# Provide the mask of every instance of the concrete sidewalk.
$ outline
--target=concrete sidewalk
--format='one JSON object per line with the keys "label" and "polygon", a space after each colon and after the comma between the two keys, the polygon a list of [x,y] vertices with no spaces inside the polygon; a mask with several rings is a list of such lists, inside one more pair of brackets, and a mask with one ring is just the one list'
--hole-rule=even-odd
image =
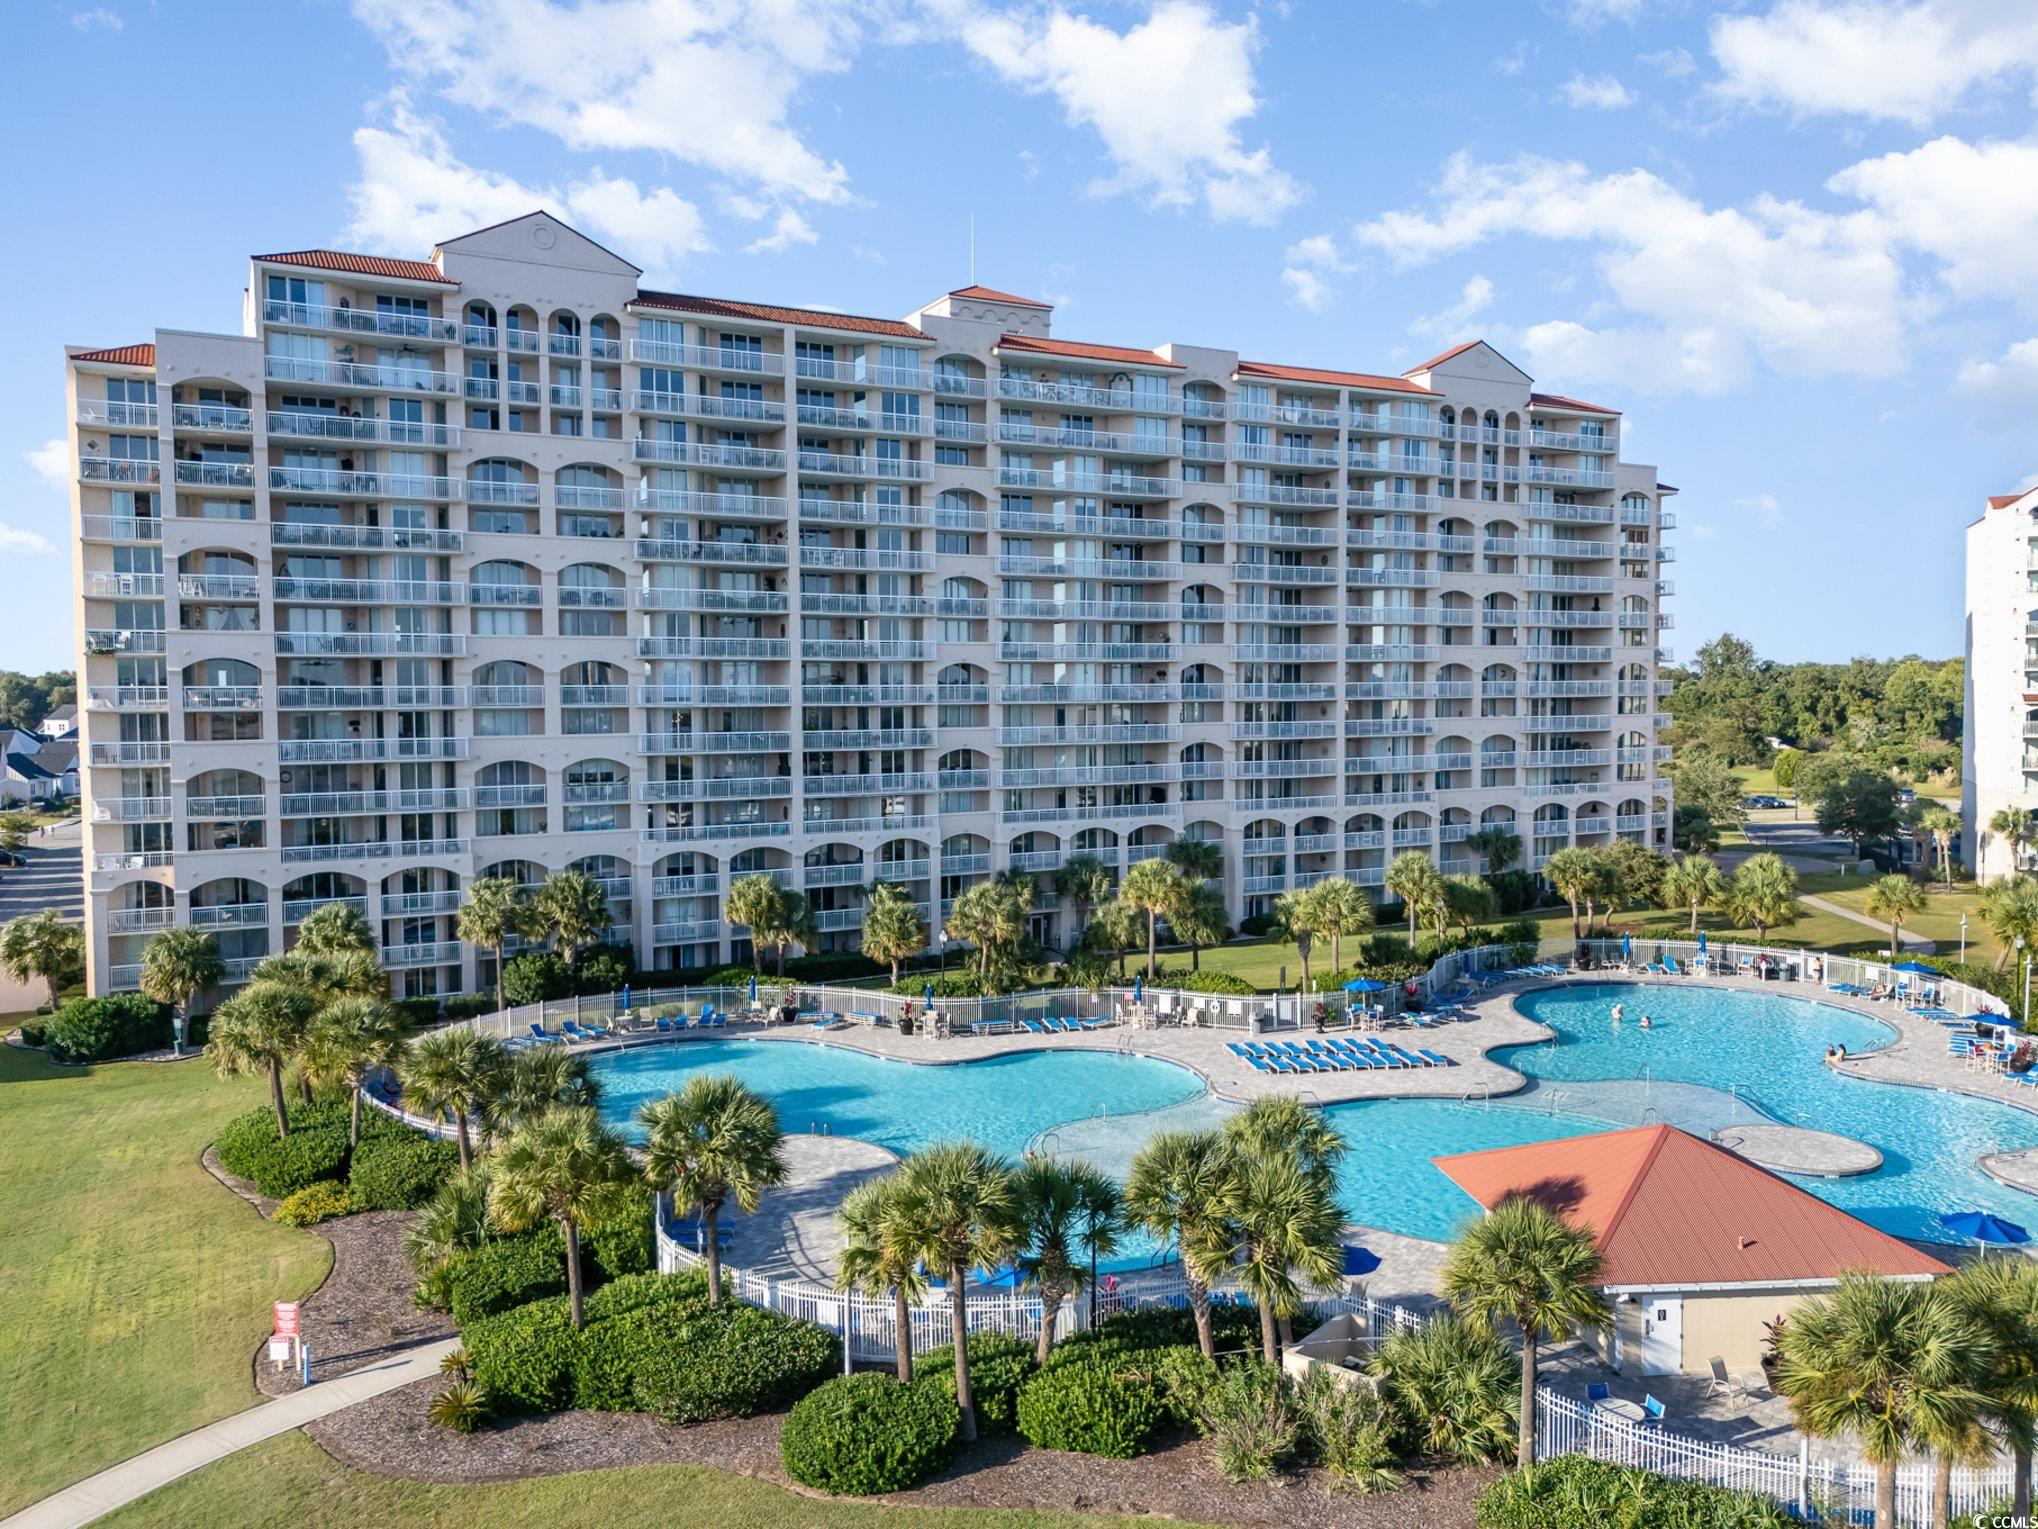
{"label": "concrete sidewalk", "polygon": [[438,1373],[441,1358],[460,1346],[456,1338],[428,1344],[209,1424],[94,1475],[0,1521],[0,1529],[76,1529],[172,1481],[238,1451],[394,1389]]}
{"label": "concrete sidewalk", "polygon": [[[1807,906],[1835,915],[1876,931],[1887,937],[1890,925],[1859,912],[1815,895],[1800,893],[1800,901]],[[1936,954],[1936,941],[1899,929],[1899,938],[1903,950],[1926,954]]]}

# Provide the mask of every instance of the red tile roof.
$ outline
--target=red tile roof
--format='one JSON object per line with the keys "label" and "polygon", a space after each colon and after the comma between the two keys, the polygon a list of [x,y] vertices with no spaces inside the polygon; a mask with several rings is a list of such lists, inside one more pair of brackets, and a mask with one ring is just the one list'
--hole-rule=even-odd
{"label": "red tile roof", "polygon": [[1041,309],[1052,309],[1052,304],[1018,296],[979,285],[972,285],[949,292],[949,296],[967,298]]}
{"label": "red tile roof", "polygon": [[1168,360],[1149,350],[1005,334],[1000,336],[996,349],[1052,356],[1106,361],[1141,366],[1183,369],[1181,364]]}
{"label": "red tile roof", "polygon": [[374,277],[429,282],[445,285],[459,285],[430,262],[397,259],[325,250],[305,250],[253,255],[252,259],[258,262],[305,267]]}
{"label": "red tile roof", "polygon": [[756,322],[870,333],[917,340],[927,339],[923,332],[900,321],[822,311],[736,301],[673,293],[639,291],[633,301],[634,305]]}
{"label": "red tile roof", "polygon": [[110,348],[70,351],[70,359],[76,362],[145,367],[153,367],[156,362],[156,348],[152,342]]}
{"label": "red tile roof", "polygon": [[1483,340],[1475,340],[1461,343],[1417,366],[1409,369],[1403,375],[1429,370],[1483,343]]}
{"label": "red tile roof", "polygon": [[1547,1204],[1598,1236],[1604,1285],[1666,1288],[1772,1284],[1835,1278],[1844,1271],[1862,1270],[1889,1275],[1935,1275],[1947,1272],[1947,1266],[1724,1149],[1665,1124],[1434,1159],[1436,1166],[1486,1208],[1522,1194]]}
{"label": "red tile roof", "polygon": [[1572,410],[1618,417],[1621,411],[1560,395],[1531,392],[1530,405],[1565,410]]}
{"label": "red tile roof", "polygon": [[1990,509],[2001,509],[2014,504],[2026,497],[2032,491],[2026,490],[2019,493],[1989,496],[1987,502]]}
{"label": "red tile roof", "polygon": [[1401,378],[1277,364],[1241,361],[1236,367],[1236,375],[1366,390],[1388,391],[1436,396],[1442,395]]}

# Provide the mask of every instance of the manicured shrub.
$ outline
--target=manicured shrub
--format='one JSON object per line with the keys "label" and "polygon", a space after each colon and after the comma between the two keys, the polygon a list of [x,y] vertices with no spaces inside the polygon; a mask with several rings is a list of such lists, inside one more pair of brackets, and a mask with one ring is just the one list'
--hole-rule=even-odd
{"label": "manicured shrub", "polygon": [[614,993],[633,983],[637,973],[634,950],[629,944],[602,944],[588,947],[576,953],[572,966],[574,991],[589,995]]}
{"label": "manicured shrub", "polygon": [[351,1203],[349,1192],[345,1186],[333,1181],[322,1181],[308,1185],[285,1198],[274,1213],[272,1219],[281,1224],[298,1227],[309,1227],[325,1220],[345,1215],[358,1208]]}
{"label": "manicured shrub", "polygon": [[459,1257],[447,1280],[447,1300],[452,1316],[463,1332],[475,1321],[567,1291],[563,1244],[557,1232],[547,1227],[533,1234],[493,1238]]}
{"label": "manicured shrub", "polygon": [[65,1001],[43,1027],[44,1042],[58,1059],[81,1062],[123,1057],[166,1048],[172,1043],[172,1028],[167,1007],[136,993],[119,993],[98,997],[78,997]]}
{"label": "manicured shrub", "polygon": [[503,967],[503,990],[507,1002],[515,1007],[568,996],[573,990],[573,977],[562,957],[551,951],[528,951],[511,958]]}
{"label": "manicured shrub", "polygon": [[18,1030],[22,1044],[29,1047],[43,1047],[46,1043],[46,1028],[40,1020],[23,1021]]}
{"label": "manicured shrub", "polygon": [[572,1395],[576,1406],[599,1411],[628,1411],[636,1409],[636,1374],[641,1360],[665,1341],[665,1335],[672,1330],[672,1312],[653,1302],[598,1320],[589,1320],[574,1343]]}
{"label": "manicured shrub", "polygon": [[228,1172],[251,1182],[260,1194],[281,1200],[320,1180],[338,1180],[344,1175],[349,1148],[344,1127],[328,1125],[293,1126],[290,1136],[277,1139],[273,1115],[265,1109],[249,1113],[261,1115],[260,1129],[242,1128],[231,1135],[223,1131],[216,1144],[221,1163]]}
{"label": "manicured shrub", "polygon": [[1239,930],[1242,935],[1255,938],[1263,938],[1271,933],[1274,921],[1272,915],[1261,913],[1247,916],[1240,921]]}
{"label": "manicured shrub", "polygon": [[1519,1412],[1520,1360],[1487,1325],[1444,1314],[1415,1329],[1396,1330],[1382,1345],[1371,1366],[1401,1423],[1397,1443],[1406,1452],[1445,1456],[1467,1463],[1503,1458],[1515,1447]]}
{"label": "manicured shrub", "polygon": [[352,1156],[347,1185],[357,1210],[410,1210],[428,1203],[458,1166],[458,1146],[430,1138],[419,1133],[366,1137]]}
{"label": "manicured shrub", "polygon": [[450,996],[444,999],[442,1007],[445,1018],[450,1021],[475,1018],[495,1012],[496,1006],[492,993],[477,993]]}
{"label": "manicured shrub", "polygon": [[706,1279],[703,1271],[691,1269],[675,1274],[645,1273],[628,1274],[616,1278],[586,1296],[584,1306],[585,1317],[591,1323],[647,1307],[674,1313],[674,1320],[683,1320],[706,1307]]}
{"label": "manicured shrub", "polygon": [[[1018,1391],[1034,1371],[1034,1345],[998,1332],[971,1333],[966,1344],[979,1435],[1009,1435],[1015,1431]],[[955,1402],[954,1350],[952,1344],[936,1348],[915,1358],[915,1382],[941,1390],[952,1407]]]}
{"label": "manicured shrub", "polygon": [[[1070,1335],[1051,1349],[1048,1366],[1079,1362],[1097,1352],[1121,1356],[1142,1353],[1157,1361],[1160,1351],[1197,1343],[1193,1314],[1184,1307],[1154,1306],[1117,1313],[1094,1327]],[[1256,1349],[1259,1343],[1257,1312],[1251,1308],[1227,1304],[1212,1307],[1211,1318],[1215,1347],[1221,1350]],[[1306,1313],[1293,1320],[1296,1331],[1307,1331],[1312,1325]]]}
{"label": "manicured shrub", "polygon": [[949,1457],[960,1422],[951,1394],[926,1385],[901,1386],[888,1374],[869,1373],[831,1379],[795,1403],[781,1433],[782,1464],[790,1476],[808,1486],[836,1494],[867,1495],[908,1489],[926,1478]]}
{"label": "manicured shrub", "polygon": [[1204,1406],[1220,1374],[1217,1364],[1203,1355],[1199,1346],[1192,1343],[1158,1350],[1152,1360],[1153,1375],[1171,1418],[1177,1425],[1194,1427],[1201,1431]]}
{"label": "manicured shrub", "polygon": [[1488,1488],[1479,1501],[1476,1520],[1481,1529],[1652,1529],[1656,1525],[1675,1524],[1682,1529],[1784,1529],[1799,1522],[1768,1496],[1672,1478],[1579,1455],[1568,1455],[1508,1473]]}
{"label": "manicured shrub", "polygon": [[1152,1374],[1115,1363],[1101,1353],[1094,1360],[1045,1367],[1021,1388],[1017,1406],[1018,1431],[1038,1447],[1130,1459],[1144,1453],[1168,1414]]}
{"label": "manicured shrub", "polygon": [[581,1238],[583,1253],[592,1270],[590,1279],[612,1280],[627,1275],[646,1273],[657,1266],[653,1214],[654,1196],[649,1187],[640,1183],[627,1186],[616,1209],[584,1229]]}
{"label": "manicured shrub", "polygon": [[642,1354],[636,1369],[637,1404],[673,1424],[683,1424],[750,1415],[787,1404],[841,1369],[840,1341],[819,1327],[728,1300],[716,1308],[703,1308],[690,1322],[658,1328],[663,1342]]}
{"label": "manicured shrub", "polygon": [[424,996],[416,996],[393,1000],[390,1006],[408,1025],[415,1029],[427,1028],[436,1024],[441,1017],[440,1002],[436,997]]}
{"label": "manicured shrub", "polygon": [[1292,1384],[1287,1382],[1279,1368],[1256,1358],[1223,1370],[1204,1394],[1199,1419],[1200,1430],[1212,1441],[1213,1460],[1221,1474],[1234,1483],[1267,1481],[1294,1454],[1302,1435],[1302,1420]]}
{"label": "manicured shrub", "polygon": [[548,1412],[565,1407],[571,1401],[576,1339],[565,1298],[555,1298],[528,1304],[463,1325],[462,1341],[473,1363],[474,1377],[499,1410],[514,1412]]}

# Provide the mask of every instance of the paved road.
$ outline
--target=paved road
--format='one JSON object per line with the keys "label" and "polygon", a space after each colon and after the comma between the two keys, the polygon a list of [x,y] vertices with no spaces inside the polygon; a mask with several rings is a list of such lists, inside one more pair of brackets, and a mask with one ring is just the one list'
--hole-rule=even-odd
{"label": "paved road", "polygon": [[54,907],[67,921],[82,922],[84,894],[80,822],[73,820],[53,828],[46,836],[30,836],[21,852],[29,863],[23,868],[0,868],[0,921]]}
{"label": "paved road", "polygon": [[0,1521],[0,1529],[76,1529],[166,1484],[240,1450],[396,1388],[438,1373],[440,1359],[460,1345],[455,1338],[422,1346],[252,1408],[193,1431],[86,1479]]}

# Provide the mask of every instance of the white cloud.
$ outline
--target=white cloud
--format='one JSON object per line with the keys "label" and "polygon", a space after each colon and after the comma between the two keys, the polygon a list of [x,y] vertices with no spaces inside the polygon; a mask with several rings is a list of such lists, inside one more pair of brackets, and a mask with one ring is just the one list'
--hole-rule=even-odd
{"label": "white cloud", "polygon": [[1572,25],[1589,30],[1609,21],[1633,22],[1643,9],[1644,0],[1567,0],[1564,9],[1568,20]]}
{"label": "white cloud", "polygon": [[1894,152],[1855,164],[1828,180],[1829,189],[1859,198],[1879,212],[1893,241],[1936,257],[1948,287],[1960,297],[2032,297],[2038,293],[2031,266],[2031,250],[2038,245],[2038,143],[1989,141],[1974,144],[1946,135],[1907,152]]}
{"label": "white cloud", "polygon": [[929,14],[953,30],[970,52],[1003,80],[1029,93],[1051,94],[1071,123],[1097,132],[1114,169],[1091,184],[1093,194],[1141,193],[1157,206],[1185,208],[1201,203],[1216,220],[1271,224],[1301,199],[1303,188],[1274,162],[1267,147],[1246,148],[1242,128],[1259,109],[1253,61],[1260,42],[1255,19],[1229,24],[1196,0],[1163,0],[1124,32],[1062,9],[997,9],[976,0],[924,0]]}
{"label": "white cloud", "polygon": [[1295,304],[1311,311],[1323,311],[1333,304],[1337,291],[1331,276],[1346,274],[1356,268],[1356,263],[1341,251],[1334,235],[1327,232],[1305,237],[1288,247],[1281,276]]}
{"label": "white cloud", "polygon": [[1523,236],[1591,246],[1603,292],[1626,316],[1597,328],[1571,319],[1537,324],[1522,335],[1535,369],[1589,380],[1617,375],[1646,378],[1665,388],[1715,392],[1745,381],[1758,361],[1784,374],[1889,375],[1905,355],[1903,272],[1875,213],[1830,214],[1763,195],[1742,208],[1710,208],[1640,168],[1595,179],[1584,165],[1526,156],[1504,164],[1482,164],[1461,153],[1446,163],[1430,211],[1389,211],[1355,229],[1358,241],[1409,267],[1506,237]]}
{"label": "white cloud", "polygon": [[1538,54],[1537,47],[1526,39],[1518,40],[1513,52],[1493,59],[1492,67],[1496,72],[1510,77],[1520,75]]}
{"label": "white cloud", "polygon": [[0,524],[0,554],[31,556],[53,555],[59,550],[49,539],[39,533],[22,528]]}
{"label": "white cloud", "polygon": [[745,246],[745,253],[783,252],[796,244],[809,245],[817,242],[819,236],[797,211],[787,208],[778,213],[771,233]]}
{"label": "white cloud", "polygon": [[1733,501],[1735,509],[1754,515],[1766,526],[1773,526],[1779,523],[1783,515],[1783,508],[1774,494],[1762,493],[1757,495],[1738,497]]}
{"label": "white cloud", "polygon": [[1417,318],[1409,327],[1412,334],[1457,337],[1472,320],[1490,306],[1495,289],[1491,280],[1483,275],[1476,274],[1465,283],[1458,301],[1436,314]]}
{"label": "white cloud", "polygon": [[1638,63],[1651,67],[1672,78],[1684,78],[1696,70],[1696,62],[1688,50],[1680,46],[1638,56]]}
{"label": "white cloud", "polygon": [[48,440],[41,446],[24,453],[23,456],[37,476],[47,487],[68,493],[74,469],[70,441],[64,437],[56,437]]}
{"label": "white cloud", "polygon": [[665,186],[643,191],[630,179],[609,177],[597,168],[588,179],[562,187],[527,185],[507,175],[477,168],[458,160],[436,127],[398,102],[388,128],[363,126],[354,135],[360,176],[349,192],[352,205],[351,239],[370,248],[412,253],[434,238],[449,237],[542,208],[552,209],[660,277],[676,271],[688,257],[709,248],[698,208]]}
{"label": "white cloud", "polygon": [[540,129],[580,152],[650,150],[780,196],[830,204],[851,200],[842,164],[811,149],[787,120],[805,79],[845,68],[857,42],[860,17],[840,0],[761,0],[724,5],[700,0],[585,0],[571,9],[537,0],[354,0],[354,12],[383,42],[396,69],[454,102],[499,119]]}
{"label": "white cloud", "polygon": [[2027,419],[2030,408],[2038,404],[2038,337],[2012,343],[1996,360],[1970,360],[1958,371],[1956,389],[1983,409],[1991,417],[2005,423]]}
{"label": "white cloud", "polygon": [[1688,528],[1690,536],[1698,540],[1708,540],[1713,539],[1716,533],[1710,525],[1700,523],[1693,524]]}
{"label": "white cloud", "polygon": [[1765,15],[1719,15],[1710,25],[1710,45],[1723,74],[1713,89],[1728,101],[1805,116],[1841,114],[1923,126],[1958,103],[1972,88],[2038,70],[2038,8],[2015,0],[1782,0]]}
{"label": "white cloud", "polygon": [[1613,75],[1590,77],[1576,74],[1559,88],[1558,99],[1571,108],[1605,110],[1622,109],[1632,105],[1639,98]]}
{"label": "white cloud", "polygon": [[1288,266],[1281,271],[1281,279],[1288,288],[1292,301],[1311,312],[1320,312],[1332,305],[1336,290],[1320,272],[1302,267]]}
{"label": "white cloud", "polygon": [[73,26],[82,32],[98,29],[120,32],[124,27],[123,17],[104,7],[94,7],[70,13],[69,18]]}

